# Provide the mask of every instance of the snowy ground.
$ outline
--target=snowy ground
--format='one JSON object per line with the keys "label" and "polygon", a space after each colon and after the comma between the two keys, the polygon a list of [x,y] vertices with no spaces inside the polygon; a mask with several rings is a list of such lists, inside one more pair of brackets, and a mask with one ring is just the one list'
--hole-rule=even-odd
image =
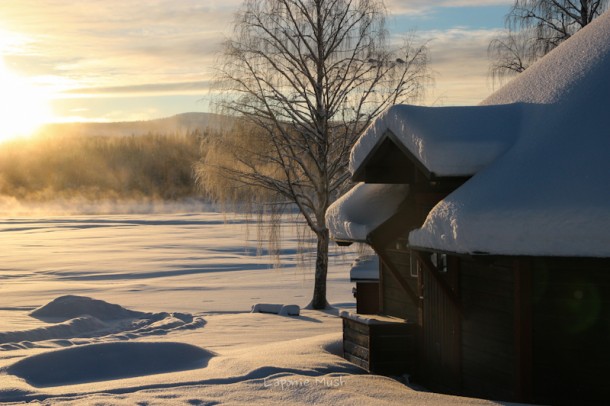
{"label": "snowy ground", "polygon": [[[5,215],[0,220],[0,402],[29,402],[87,404],[171,405],[256,404],[493,404],[486,401],[445,396],[415,391],[389,378],[369,375],[340,357],[341,320],[335,316],[338,311],[321,312],[302,310],[298,318],[248,312],[254,303],[308,304],[312,293],[311,254],[300,249],[294,219],[282,222],[281,266],[268,257],[255,255],[261,251],[252,219],[209,211],[196,214],[115,214],[45,215],[40,212],[35,217]],[[349,263],[356,257],[354,250],[341,251],[334,249],[330,261],[328,301],[337,308],[354,308],[348,276]]]}

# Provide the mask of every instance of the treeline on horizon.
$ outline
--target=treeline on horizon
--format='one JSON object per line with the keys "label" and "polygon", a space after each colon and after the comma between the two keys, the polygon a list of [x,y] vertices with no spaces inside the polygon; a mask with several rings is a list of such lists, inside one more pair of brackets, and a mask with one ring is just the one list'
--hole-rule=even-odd
{"label": "treeline on horizon", "polygon": [[152,199],[175,200],[198,196],[199,192],[193,174],[193,166],[200,157],[200,144],[206,133],[197,130],[180,134],[149,134],[126,136],[61,135],[57,134],[11,140],[0,144],[0,196],[15,198],[19,200],[40,202],[61,199],[77,198],[91,200]]}

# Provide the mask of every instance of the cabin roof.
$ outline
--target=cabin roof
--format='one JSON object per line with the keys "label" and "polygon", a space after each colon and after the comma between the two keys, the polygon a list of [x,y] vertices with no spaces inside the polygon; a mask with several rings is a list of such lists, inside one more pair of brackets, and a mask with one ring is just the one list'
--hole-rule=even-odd
{"label": "cabin roof", "polygon": [[[508,105],[473,106],[461,107],[426,107],[407,105],[395,105],[386,110],[363,134],[352,149],[350,159],[350,170],[355,181],[367,181],[366,172],[371,172],[377,159],[387,162],[389,154],[382,148],[391,140],[395,149],[404,151],[402,155],[404,160],[412,160],[429,178],[442,177],[460,177],[471,176],[506,152],[514,142],[519,129],[522,105],[518,103]],[[391,178],[399,167],[391,162],[385,169],[387,179]],[[377,177],[383,181],[382,176]]]}
{"label": "cabin roof", "polygon": [[517,140],[508,151],[437,205],[431,212],[422,228],[410,234],[410,245],[463,253],[481,253],[516,255],[610,257],[610,131],[608,115],[610,102],[610,13],[605,13],[482,103],[529,103],[523,113]]}
{"label": "cabin roof", "polygon": [[610,14],[605,13],[477,106],[462,108],[421,108],[410,106],[396,106],[388,110],[361,138],[352,151],[350,169],[356,174],[388,128],[430,172],[447,176],[474,174],[469,180],[443,200],[432,210],[422,228],[411,232],[409,241],[412,246],[461,253],[483,253],[503,255],[610,257],[610,133],[607,116],[610,100]]}
{"label": "cabin roof", "polygon": [[327,225],[334,240],[348,242],[366,242],[368,234],[390,218],[397,210],[408,194],[409,186],[402,184],[371,184],[359,183],[330,206],[326,213]]}

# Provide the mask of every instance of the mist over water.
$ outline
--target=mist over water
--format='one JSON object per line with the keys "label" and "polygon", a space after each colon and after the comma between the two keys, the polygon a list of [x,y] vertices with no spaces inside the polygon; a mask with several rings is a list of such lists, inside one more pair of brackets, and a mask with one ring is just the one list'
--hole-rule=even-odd
{"label": "mist over water", "polygon": [[94,201],[81,197],[61,198],[44,201],[21,201],[11,196],[0,196],[0,217],[33,217],[61,215],[91,215],[134,214],[161,214],[215,212],[221,211],[220,207],[203,199],[189,198],[173,201],[149,198],[135,199],[103,199]]}

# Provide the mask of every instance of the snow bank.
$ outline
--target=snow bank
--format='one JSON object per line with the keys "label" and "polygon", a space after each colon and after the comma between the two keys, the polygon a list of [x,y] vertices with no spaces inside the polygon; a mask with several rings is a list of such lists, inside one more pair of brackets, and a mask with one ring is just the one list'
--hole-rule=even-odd
{"label": "snow bank", "polygon": [[492,162],[501,155],[513,144],[520,127],[520,116],[523,106],[519,104],[506,105],[459,107],[425,107],[406,105],[395,105],[386,110],[365,132],[353,147],[350,159],[350,172],[355,173],[366,160],[389,130],[403,146],[431,172],[438,176],[470,176]]}
{"label": "snow bank", "polygon": [[360,183],[332,204],[326,212],[326,221],[332,238],[339,241],[352,241],[365,242],[368,234],[392,216],[406,197],[408,192],[408,186],[404,185],[369,184]]}
{"label": "snow bank", "polygon": [[610,13],[605,13],[483,103],[526,102],[550,103],[531,106],[524,112],[523,127],[513,148],[486,169],[481,171],[432,210],[422,228],[411,232],[409,242],[415,246],[464,253],[487,253],[511,255],[610,257],[608,234],[610,227],[610,189],[609,185],[610,163],[610,134],[608,128],[608,109],[610,99]]}

